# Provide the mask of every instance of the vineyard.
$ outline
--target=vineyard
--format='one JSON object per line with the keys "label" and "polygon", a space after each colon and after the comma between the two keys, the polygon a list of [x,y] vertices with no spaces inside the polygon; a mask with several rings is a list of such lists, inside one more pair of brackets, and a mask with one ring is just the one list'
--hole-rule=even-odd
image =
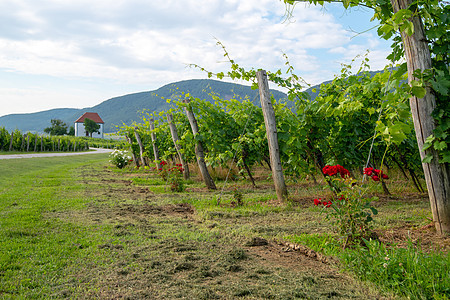
{"label": "vineyard", "polygon": [[81,151],[87,150],[91,147],[96,148],[123,148],[124,142],[111,139],[107,140],[101,139],[93,139],[85,137],[61,136],[40,135],[35,133],[23,133],[19,130],[15,130],[11,132],[2,127],[0,130],[0,152],[58,152]]}
{"label": "vineyard", "polygon": [[[341,76],[335,78],[332,83],[322,86],[317,97],[312,102],[303,94],[296,93],[294,109],[290,109],[286,103],[272,101],[275,115],[280,158],[284,175],[292,182],[307,177],[317,182],[317,176],[324,176],[322,170],[327,165],[341,165],[362,175],[364,167],[381,167],[388,171],[392,168],[399,169],[406,180],[410,180],[418,192],[424,192],[419,153],[407,101],[407,94],[386,97],[386,92],[393,86],[404,84],[403,70],[398,70],[393,77],[390,70],[372,76],[363,70],[355,75],[350,73],[350,66],[346,66]],[[252,174],[252,168],[262,165],[270,167],[270,156],[263,113],[258,103],[260,99],[221,99],[219,95],[214,95],[215,103],[192,97],[188,94],[181,94],[173,99],[167,99],[172,105],[171,109],[157,114],[145,113],[141,123],[122,127],[120,132],[131,144],[132,153],[139,166],[153,166],[153,161],[169,161],[175,164],[179,162],[187,169],[187,163],[196,162],[196,153],[200,143],[206,164],[213,172],[215,168],[230,169],[236,167],[240,175],[250,181],[253,186],[257,185]],[[192,112],[197,128],[196,132],[191,127],[187,112]],[[390,193],[387,181],[381,181],[380,187],[386,195]]]}

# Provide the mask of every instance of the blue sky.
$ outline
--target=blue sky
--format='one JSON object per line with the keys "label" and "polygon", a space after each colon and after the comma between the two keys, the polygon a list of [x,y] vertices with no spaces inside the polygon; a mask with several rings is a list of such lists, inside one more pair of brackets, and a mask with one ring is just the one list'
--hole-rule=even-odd
{"label": "blue sky", "polygon": [[227,71],[229,66],[224,62],[222,49],[215,44],[218,39],[223,43],[234,60],[242,66],[275,70],[284,67],[283,53],[287,54],[297,74],[312,85],[331,79],[339,72],[342,63],[349,63],[356,55],[364,55],[368,49],[372,70],[382,69],[387,63],[385,58],[390,51],[389,43],[378,38],[376,29],[356,35],[377,25],[369,22],[372,13],[369,9],[357,8],[345,11],[340,4],[329,4],[325,8],[312,6],[303,3],[296,5],[291,20],[285,20],[285,7],[282,1],[274,0],[105,0],[12,0],[0,2],[0,116],[15,113],[29,113],[55,108],[81,108],[93,106],[110,98],[130,93],[153,90],[171,82],[195,78],[206,78],[206,74],[196,69],[187,68],[186,64],[198,64],[214,72]]}

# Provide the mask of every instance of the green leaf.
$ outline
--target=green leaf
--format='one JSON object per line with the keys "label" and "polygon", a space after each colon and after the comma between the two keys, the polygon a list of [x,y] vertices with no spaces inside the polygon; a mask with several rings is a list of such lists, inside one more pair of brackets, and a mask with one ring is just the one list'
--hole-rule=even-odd
{"label": "green leaf", "polygon": [[440,141],[435,141],[435,143],[433,145],[434,149],[439,150],[439,151],[443,150],[447,148],[447,143],[445,141],[439,142]]}
{"label": "green leaf", "polygon": [[442,160],[441,158],[439,162],[442,163],[450,163],[450,151],[447,151],[442,154]]}
{"label": "green leaf", "polygon": [[393,75],[394,78],[399,78],[403,76],[407,71],[407,64],[406,62],[402,64],[398,67],[398,68]]}
{"label": "green leaf", "polygon": [[412,22],[408,21],[406,21],[403,26],[403,29],[407,35],[412,36],[414,33],[414,26]]}
{"label": "green leaf", "polygon": [[431,147],[433,144],[434,139],[435,141],[435,137],[432,135],[430,135],[425,141],[424,145],[423,143],[422,151],[424,151]]}
{"label": "green leaf", "polygon": [[427,155],[427,157],[426,155],[422,161],[422,163],[430,163],[432,161],[433,157],[432,155]]}
{"label": "green leaf", "polygon": [[401,122],[397,122],[397,123],[390,127],[389,126],[389,131],[392,137],[393,142],[397,144],[399,144],[408,137],[405,135],[408,134],[411,132],[411,127],[406,124]]}
{"label": "green leaf", "polygon": [[426,93],[426,89],[422,87],[418,86],[413,86],[412,89],[412,94],[418,98],[421,98],[425,97]]}
{"label": "green leaf", "polygon": [[435,91],[443,95],[448,95],[448,93],[450,86],[450,81],[448,80],[443,76],[436,76],[436,80],[432,80],[431,83],[432,86]]}

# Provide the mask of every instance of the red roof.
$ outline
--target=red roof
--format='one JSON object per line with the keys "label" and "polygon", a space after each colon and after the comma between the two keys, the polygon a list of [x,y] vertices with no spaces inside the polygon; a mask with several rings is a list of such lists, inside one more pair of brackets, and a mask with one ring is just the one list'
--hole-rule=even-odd
{"label": "red roof", "polygon": [[74,122],[77,123],[83,123],[86,118],[90,119],[96,122],[96,123],[100,123],[104,124],[104,122],[97,113],[90,112],[86,112],[79,118]]}

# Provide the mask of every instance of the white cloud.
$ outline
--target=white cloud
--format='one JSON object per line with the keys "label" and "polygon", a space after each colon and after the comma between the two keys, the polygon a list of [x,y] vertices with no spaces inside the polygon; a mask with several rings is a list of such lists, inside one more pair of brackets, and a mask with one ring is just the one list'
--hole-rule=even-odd
{"label": "white cloud", "polygon": [[[375,48],[370,54],[376,66],[382,66],[387,52],[373,35],[365,34],[356,42],[350,39],[352,35],[332,14],[313,6],[296,6],[293,22],[283,22],[285,7],[282,1],[272,0],[186,0],[181,2],[173,0],[95,0],[39,0],[0,2],[0,35],[0,67],[16,74],[31,74],[61,78],[71,81],[75,87],[82,80],[115,82],[122,85],[143,86],[153,89],[176,80],[206,77],[202,72],[184,67],[188,63],[195,63],[216,72],[228,70],[228,65],[223,63],[224,59],[222,49],[216,45],[215,37],[224,44],[232,57],[242,66],[273,70],[284,67],[283,53],[287,54],[291,63],[299,74],[315,83],[329,79],[334,70],[340,69],[337,61],[344,62],[363,52],[368,48]],[[12,102],[21,97],[16,93],[9,94],[3,89],[2,98]],[[57,106],[71,107],[71,97],[65,97],[66,102]],[[13,112],[13,109],[0,108],[0,115]],[[91,95],[107,95],[99,91]],[[22,99],[27,99],[30,94],[25,94]],[[324,53],[333,54],[329,58]]]}

